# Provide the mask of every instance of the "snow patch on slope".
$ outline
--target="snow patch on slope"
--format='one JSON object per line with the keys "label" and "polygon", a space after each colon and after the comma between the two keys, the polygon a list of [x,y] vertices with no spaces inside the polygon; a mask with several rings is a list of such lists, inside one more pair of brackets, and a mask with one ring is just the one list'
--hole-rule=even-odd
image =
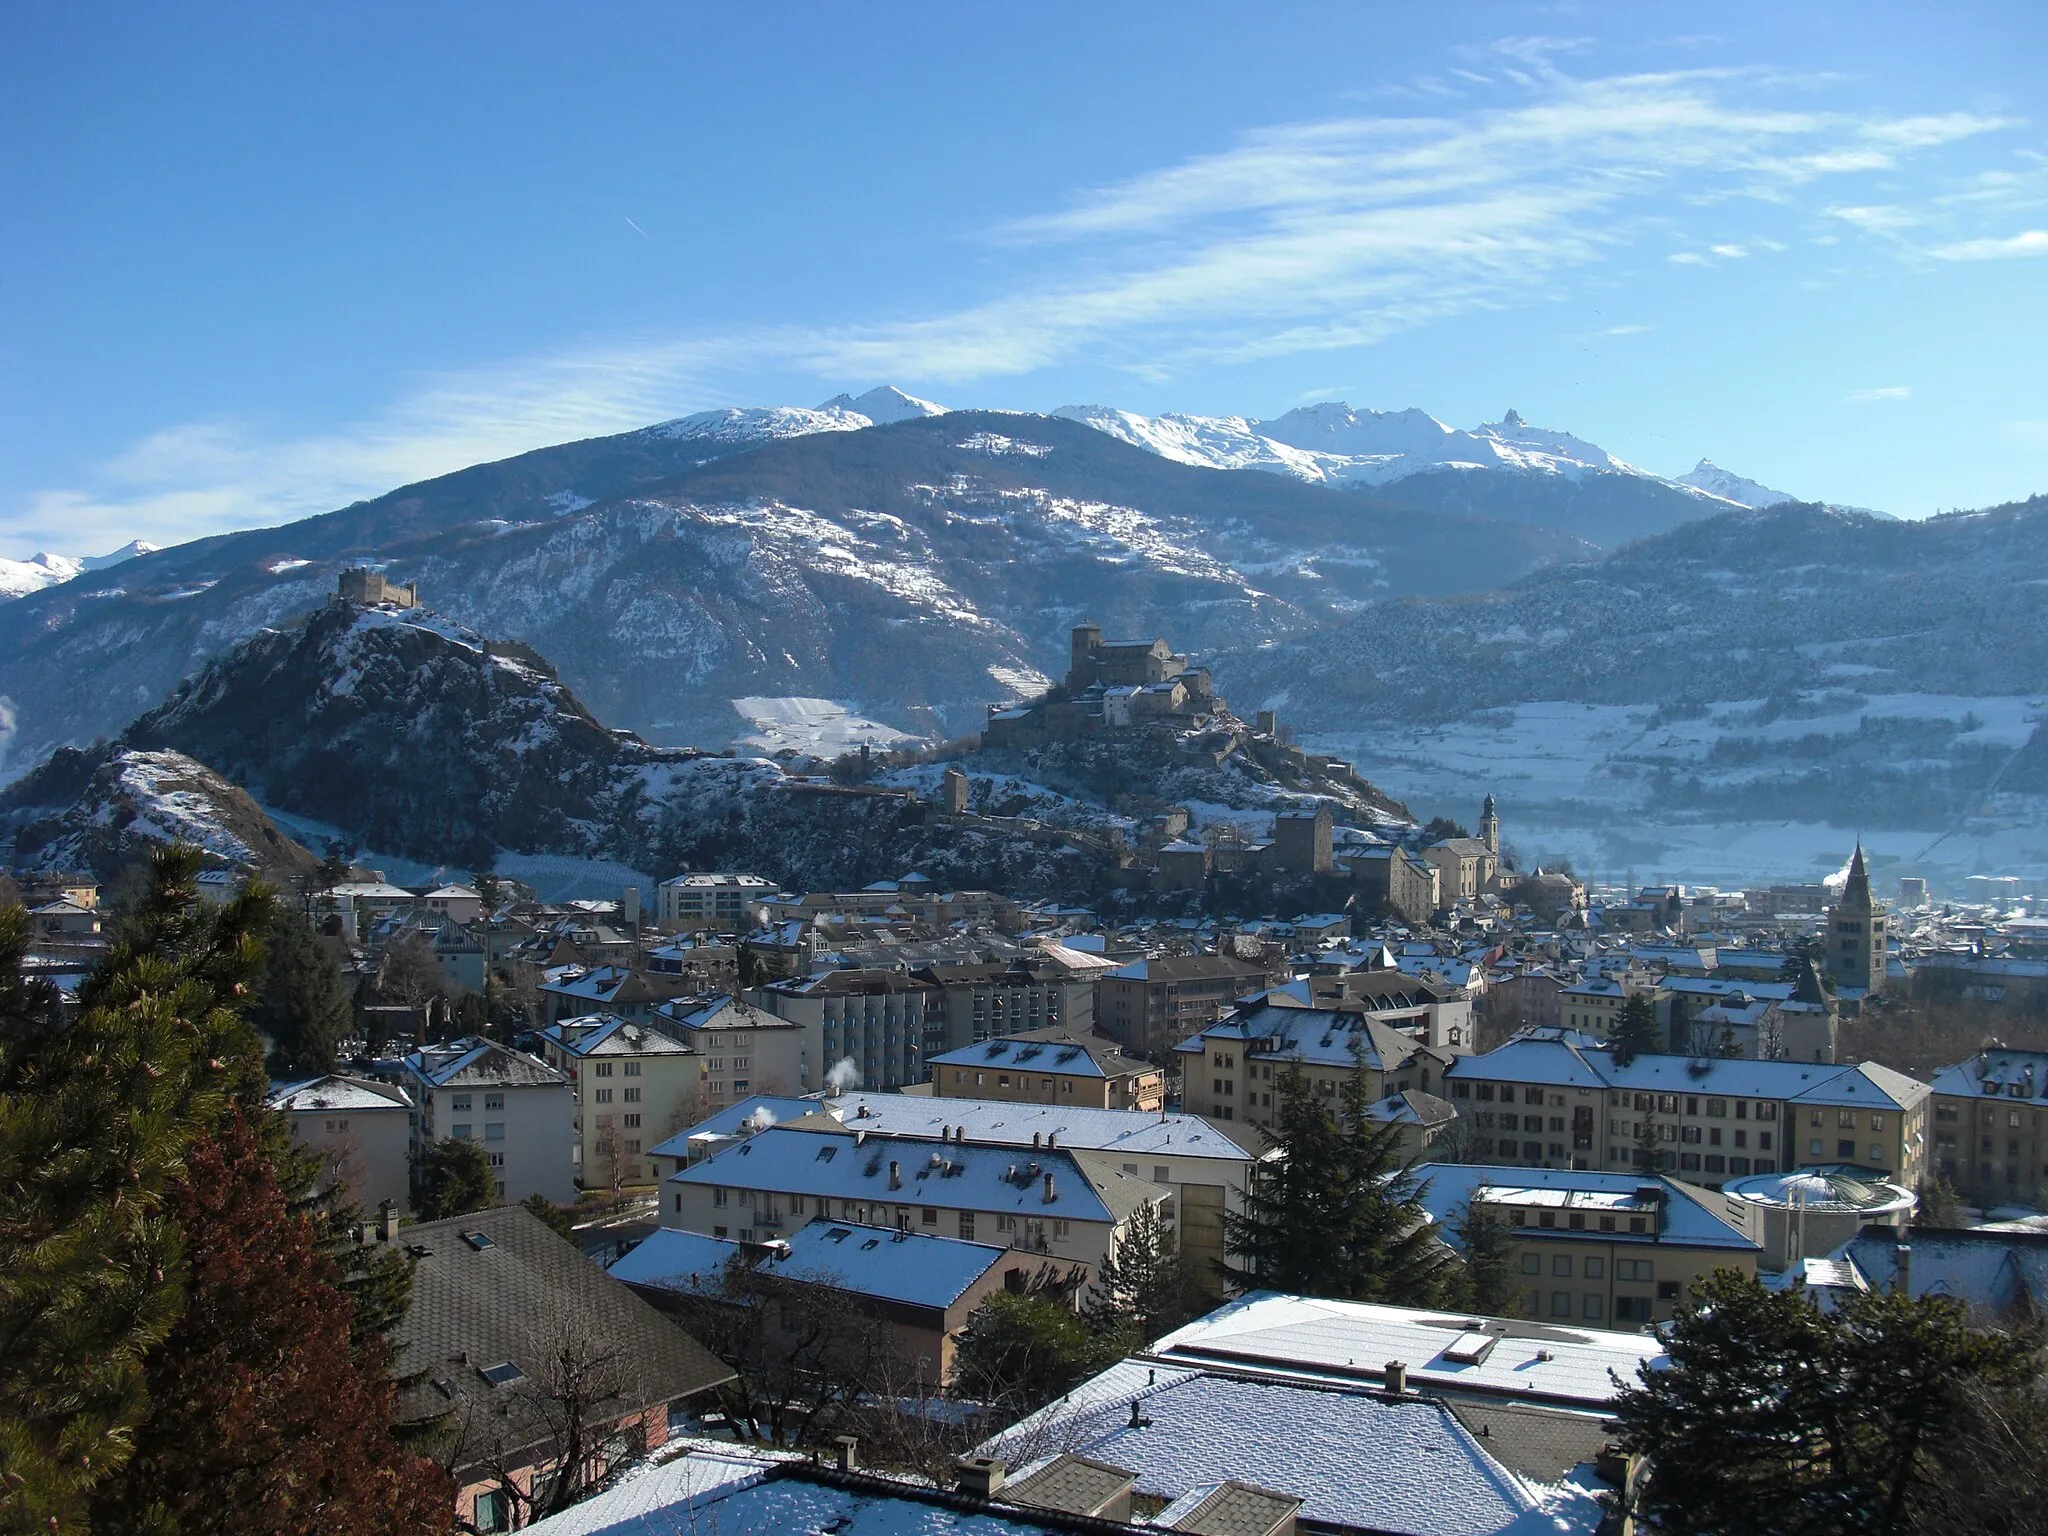
{"label": "snow patch on slope", "polygon": [[1712,495],[1759,510],[1794,500],[1791,495],[1765,486],[1756,481],[1721,468],[1708,459],[1702,458],[1694,469],[1676,478],[1675,483],[1691,486]]}
{"label": "snow patch on slope", "polygon": [[743,744],[757,746],[771,753],[789,748],[824,758],[832,758],[865,744],[886,748],[916,738],[856,713],[851,707],[834,700],[796,696],[776,698],[744,697],[731,700],[733,708],[754,730],[736,739]]}

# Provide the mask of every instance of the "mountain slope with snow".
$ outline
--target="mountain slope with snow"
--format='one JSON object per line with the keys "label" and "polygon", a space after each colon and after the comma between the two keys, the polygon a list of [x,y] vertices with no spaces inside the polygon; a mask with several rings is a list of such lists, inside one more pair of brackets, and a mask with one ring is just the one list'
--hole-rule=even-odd
{"label": "mountain slope with snow", "polygon": [[155,552],[159,547],[138,539],[103,556],[80,558],[42,552],[25,561],[0,558],[0,601],[18,598],[74,579],[81,574],[106,569],[141,555]]}
{"label": "mountain slope with snow", "polygon": [[1723,469],[1708,459],[1702,458],[1694,469],[1676,478],[1677,482],[1692,486],[1711,495],[1756,509],[1761,509],[1795,500],[1789,494],[1764,486],[1758,482]]}

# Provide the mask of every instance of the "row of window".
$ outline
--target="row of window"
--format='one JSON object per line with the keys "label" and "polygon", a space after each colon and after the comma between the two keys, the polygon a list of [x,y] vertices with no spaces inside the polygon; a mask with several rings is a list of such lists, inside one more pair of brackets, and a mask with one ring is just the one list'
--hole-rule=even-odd
{"label": "row of window", "polygon": [[[1605,1279],[1605,1256],[1595,1255],[1577,1256],[1559,1253],[1551,1255],[1550,1274],[1555,1278],[1572,1278],[1577,1264],[1577,1273],[1585,1279]],[[1654,1262],[1646,1259],[1616,1258],[1614,1267],[1616,1281],[1648,1283],[1654,1280]],[[1521,1274],[1535,1276],[1543,1273],[1543,1255],[1534,1251],[1525,1251],[1521,1256]]]}
{"label": "row of window", "polygon": [[[743,1189],[713,1188],[714,1209],[753,1208],[756,1221],[773,1228],[781,1223],[777,1202],[781,1201],[792,1219],[808,1219],[812,1197],[794,1194],[783,1196]],[[874,1224],[892,1224],[900,1230],[937,1229],[941,1219],[940,1208],[897,1206],[842,1200],[838,1202],[840,1220]],[[1070,1235],[1070,1221],[996,1213],[993,1218],[994,1233],[1014,1240],[1021,1232],[1021,1242],[1013,1241],[1011,1246],[1043,1247],[1047,1238],[1064,1239]],[[968,1209],[956,1212],[957,1237],[967,1241],[976,1241],[977,1213]],[[817,1216],[830,1218],[832,1201],[828,1197],[815,1197]],[[672,1210],[680,1214],[685,1206],[681,1191],[672,1193]],[[741,1228],[740,1241],[754,1241],[755,1227]],[[1171,1202],[1161,1205],[1162,1218],[1171,1221]],[[728,1229],[716,1225],[712,1235],[725,1238]]]}
{"label": "row of window", "polygon": [[[611,1077],[613,1073],[614,1063],[606,1061],[593,1063],[593,1075],[600,1077]],[[642,1075],[642,1063],[637,1061],[625,1061],[623,1065],[623,1075],[630,1077]]]}
{"label": "row of window", "polygon": [[[472,1109],[472,1094],[457,1094],[451,1096],[449,1108],[453,1112],[466,1112]],[[486,1110],[503,1110],[505,1103],[504,1093],[500,1092],[491,1092],[484,1096],[484,1106]]]}
{"label": "row of window", "polygon": [[[505,1126],[503,1122],[486,1122],[484,1139],[488,1141],[501,1141],[505,1139]],[[459,1140],[473,1140],[473,1125],[469,1123],[456,1123],[451,1126],[450,1133],[453,1138]]]}
{"label": "row of window", "polygon": [[[610,1088],[593,1089],[593,1102],[600,1104],[608,1104],[613,1102],[614,1090]],[[623,1103],[642,1103],[642,1090],[638,1087],[628,1087],[623,1090]]]}

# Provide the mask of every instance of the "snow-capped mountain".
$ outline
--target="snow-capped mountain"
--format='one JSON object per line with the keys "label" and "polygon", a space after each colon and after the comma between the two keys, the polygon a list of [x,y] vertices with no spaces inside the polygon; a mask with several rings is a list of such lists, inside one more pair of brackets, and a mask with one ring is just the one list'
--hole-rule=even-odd
{"label": "snow-capped mountain", "polygon": [[138,539],[103,556],[81,558],[41,552],[24,561],[0,558],[0,601],[18,598],[73,579],[84,573],[108,568],[140,555],[155,552],[159,547]]}
{"label": "snow-capped mountain", "polygon": [[856,397],[843,393],[817,407],[820,412],[838,411],[863,417],[871,424],[884,425],[906,420],[946,414],[948,408],[908,394],[892,386],[883,384]]}
{"label": "snow-capped mountain", "polygon": [[1756,509],[1760,509],[1795,500],[1791,495],[1765,486],[1754,480],[1727,471],[1706,458],[1702,458],[1693,470],[1675,478],[1677,482],[1692,486],[1711,495]]}

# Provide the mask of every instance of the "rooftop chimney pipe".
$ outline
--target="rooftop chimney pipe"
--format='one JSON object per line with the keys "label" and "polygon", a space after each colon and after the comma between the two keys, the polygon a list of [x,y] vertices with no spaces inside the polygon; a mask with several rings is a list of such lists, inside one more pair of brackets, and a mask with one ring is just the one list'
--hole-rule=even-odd
{"label": "rooftop chimney pipe", "polygon": [[841,1434],[834,1438],[835,1456],[835,1467],[842,1472],[851,1472],[857,1470],[857,1438],[850,1434]]}
{"label": "rooftop chimney pipe", "polygon": [[1052,1203],[1056,1200],[1054,1175],[1048,1172],[1044,1175],[1043,1186],[1043,1202]]}
{"label": "rooftop chimney pipe", "polygon": [[986,1457],[961,1457],[955,1463],[959,1491],[978,1498],[991,1499],[1003,1488],[1006,1472],[1006,1464],[1002,1459]]}
{"label": "rooftop chimney pipe", "polygon": [[1407,1383],[1407,1365],[1403,1362],[1397,1360],[1386,1362],[1384,1369],[1384,1379],[1386,1390],[1391,1393],[1400,1394],[1405,1392]]}

